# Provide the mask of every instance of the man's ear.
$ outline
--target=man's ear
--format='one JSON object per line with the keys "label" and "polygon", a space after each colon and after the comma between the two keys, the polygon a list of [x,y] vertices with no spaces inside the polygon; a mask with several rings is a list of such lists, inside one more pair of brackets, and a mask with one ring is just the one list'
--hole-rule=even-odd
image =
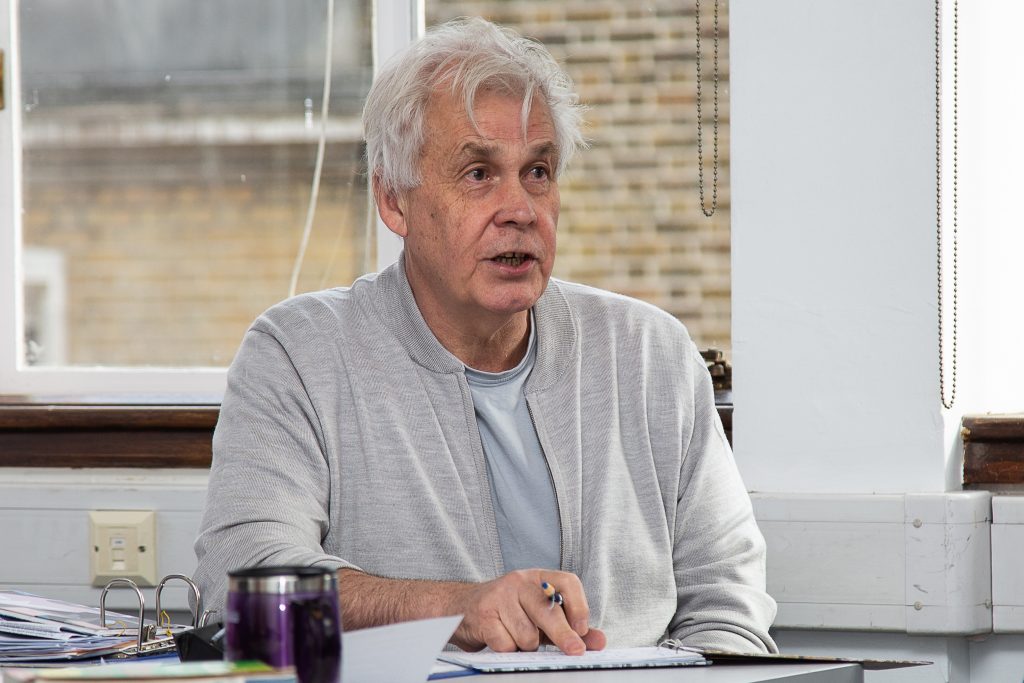
{"label": "man's ear", "polygon": [[391,231],[403,239],[408,235],[408,229],[404,207],[406,205],[395,191],[385,191],[379,179],[375,177],[372,183],[373,193],[380,218]]}

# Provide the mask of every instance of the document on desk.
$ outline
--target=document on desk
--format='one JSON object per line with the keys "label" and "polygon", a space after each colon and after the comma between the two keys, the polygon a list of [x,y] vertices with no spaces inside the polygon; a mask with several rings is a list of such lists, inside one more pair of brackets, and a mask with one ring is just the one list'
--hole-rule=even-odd
{"label": "document on desk", "polygon": [[460,616],[404,622],[387,626],[356,630],[343,633],[342,654],[342,680],[346,683],[425,683],[439,654],[461,621]]}
{"label": "document on desk", "polygon": [[90,636],[111,637],[123,636],[127,632],[138,632],[138,621],[136,617],[109,611],[105,612],[107,624],[100,623],[100,609],[43,597],[19,591],[0,590],[0,616],[7,632],[13,633],[14,623],[24,629],[20,634],[57,639],[63,638],[62,634],[77,634]]}
{"label": "document on desk", "polygon": [[553,651],[501,653],[486,651],[471,653],[442,652],[438,658],[443,661],[486,672],[542,671],[553,670],[620,668],[637,668],[704,665],[708,662],[700,653],[681,651],[661,647],[622,648],[594,651],[589,651],[580,656],[572,656]]}
{"label": "document on desk", "polygon": [[0,665],[53,661],[72,661],[119,653],[136,641],[137,618],[108,611],[106,615],[108,626],[100,625],[98,609],[15,591],[1,590],[0,595]]}

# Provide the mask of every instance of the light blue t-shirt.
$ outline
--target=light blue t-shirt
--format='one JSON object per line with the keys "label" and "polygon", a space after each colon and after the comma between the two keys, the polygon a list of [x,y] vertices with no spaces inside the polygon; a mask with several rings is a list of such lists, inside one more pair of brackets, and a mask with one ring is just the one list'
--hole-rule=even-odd
{"label": "light blue t-shirt", "polygon": [[486,458],[503,562],[505,571],[529,568],[560,569],[561,536],[557,503],[549,469],[527,406],[523,388],[536,359],[535,326],[531,310],[529,348],[519,365],[507,371],[491,374],[466,367],[466,375],[472,395],[477,421]]}

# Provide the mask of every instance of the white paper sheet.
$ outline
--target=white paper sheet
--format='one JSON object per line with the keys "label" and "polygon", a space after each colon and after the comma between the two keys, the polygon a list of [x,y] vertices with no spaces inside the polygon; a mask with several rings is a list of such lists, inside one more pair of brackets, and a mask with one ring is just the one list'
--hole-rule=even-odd
{"label": "white paper sheet", "polygon": [[343,633],[342,648],[342,682],[347,683],[424,683],[430,674],[436,658],[450,638],[461,621],[461,616],[413,621]]}

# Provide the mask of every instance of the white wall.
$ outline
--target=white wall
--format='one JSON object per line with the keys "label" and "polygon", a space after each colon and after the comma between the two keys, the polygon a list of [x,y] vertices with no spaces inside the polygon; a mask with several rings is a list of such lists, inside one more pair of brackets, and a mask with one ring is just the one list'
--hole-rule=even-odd
{"label": "white wall", "polygon": [[[0,473],[0,588],[21,590],[78,603],[97,605],[101,589],[90,586],[89,510],[156,510],[156,556],[158,577],[174,574],[192,575],[197,564],[192,546],[198,529],[206,493],[207,471],[192,470],[69,470],[1,468]],[[161,605],[177,610],[188,609],[185,583],[174,581],[161,594]],[[129,590],[117,590],[110,593],[108,607],[131,610],[137,609],[137,600]],[[154,606],[154,591],[148,588],[145,592],[147,610]]]}
{"label": "white wall", "polygon": [[[860,510],[844,507],[852,494],[931,494],[953,506],[963,502],[958,424],[963,412],[1021,410],[1024,327],[1014,312],[1024,284],[1024,236],[1015,199],[1024,177],[1019,163],[1024,147],[1022,100],[1016,82],[1024,69],[1024,52],[1013,32],[1024,17],[1020,4],[982,0],[960,3],[960,372],[955,409],[946,412],[939,403],[936,304],[934,102],[934,3],[930,0],[733,0],[730,7],[732,179],[733,316],[736,456],[748,487],[786,511],[800,507],[801,493],[812,497],[815,511],[810,518],[765,520],[771,567],[789,567],[768,581],[790,601],[775,633],[784,649],[865,657],[927,659],[935,666],[867,675],[868,681],[1020,681],[1024,666],[1018,635],[971,635],[962,622],[938,628],[950,636],[912,635],[917,592],[901,555],[920,547],[911,515],[903,531],[886,525],[886,537],[872,536],[868,525],[893,499],[882,495],[857,497]],[[951,34],[952,2],[944,3],[946,58],[946,243],[952,236]],[[998,579],[1019,554],[999,538],[989,512],[976,531],[993,536],[993,547],[977,546],[974,560],[989,560]],[[946,534],[936,535],[927,553],[954,553],[937,570],[953,602],[960,593],[949,589],[957,550]],[[847,542],[831,550],[817,538],[827,524],[838,524]],[[827,630],[862,619],[881,634]],[[856,588],[883,586],[892,593],[856,597]],[[807,631],[793,626],[810,614],[822,628]],[[971,604],[975,628],[992,617]],[[786,552],[804,553],[804,563],[781,556]],[[1017,526],[1000,526],[998,534],[1017,533]],[[897,626],[902,606],[907,628]],[[1001,614],[1021,614],[1010,604]]]}
{"label": "white wall", "polygon": [[730,8],[732,211],[735,450],[749,488],[760,491],[841,492],[945,491],[935,332],[934,115],[931,3],[926,1],[738,0]]}

